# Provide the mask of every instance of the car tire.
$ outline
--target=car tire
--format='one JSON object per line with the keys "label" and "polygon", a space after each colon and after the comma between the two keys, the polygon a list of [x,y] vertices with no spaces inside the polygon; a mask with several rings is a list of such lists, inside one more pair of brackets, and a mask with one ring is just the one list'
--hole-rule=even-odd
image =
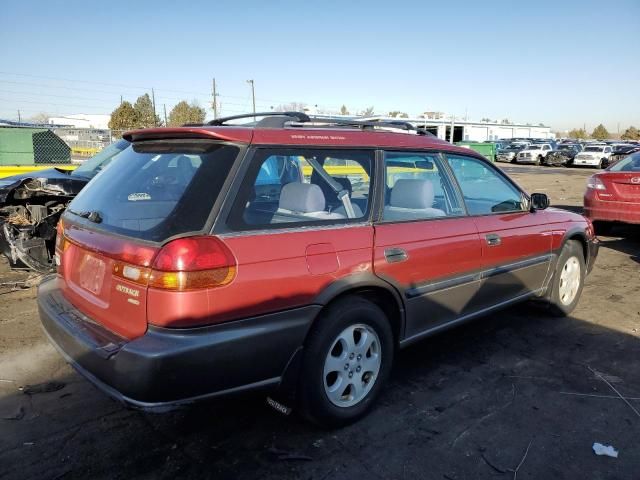
{"label": "car tire", "polygon": [[586,268],[583,247],[578,241],[570,240],[564,245],[558,258],[548,297],[552,313],[556,316],[567,316],[574,310],[578,302],[583,288],[586,275]]}
{"label": "car tire", "polygon": [[537,158],[536,163],[536,165],[541,165],[543,161],[543,158],[540,154]]}
{"label": "car tire", "polygon": [[598,166],[599,169],[603,169],[606,168],[606,160],[603,158],[602,158],[599,163]]}
{"label": "car tire", "polygon": [[598,235],[602,235],[607,236],[611,234],[614,226],[615,225],[611,222],[601,221],[598,221],[594,222],[594,229],[596,234]]}
{"label": "car tire", "polygon": [[349,424],[364,416],[374,404],[390,374],[394,352],[394,339],[392,330],[386,315],[377,305],[359,297],[347,296],[328,306],[315,323],[305,343],[303,359],[298,388],[298,404],[301,414],[309,420],[323,427],[334,428]]}

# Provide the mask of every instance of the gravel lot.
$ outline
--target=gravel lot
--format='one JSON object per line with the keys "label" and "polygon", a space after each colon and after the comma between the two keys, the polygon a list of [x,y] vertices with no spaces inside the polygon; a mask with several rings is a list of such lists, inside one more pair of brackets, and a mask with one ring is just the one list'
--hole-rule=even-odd
{"label": "gravel lot", "polygon": [[[620,229],[615,237],[603,237],[600,256],[584,290],[580,304],[572,316],[564,319],[551,318],[542,307],[529,302],[490,316],[415,345],[399,354],[390,382],[373,412],[359,423],[335,432],[322,431],[293,417],[284,417],[267,407],[262,396],[242,397],[204,404],[179,412],[155,416],[125,409],[104,396],[72,370],[46,341],[38,321],[34,288],[11,292],[7,283],[27,279],[27,274],[11,272],[0,262],[0,399],[0,478],[174,478],[178,476],[225,478],[350,479],[459,479],[510,478],[527,479],[640,479],[640,413],[640,372],[640,229]],[[502,165],[526,190],[548,193],[554,205],[579,211],[585,182],[592,171]],[[595,441],[618,448],[619,458],[596,456],[591,449]],[[23,386],[45,384],[51,392],[26,394]],[[614,390],[628,398],[628,405]]]}

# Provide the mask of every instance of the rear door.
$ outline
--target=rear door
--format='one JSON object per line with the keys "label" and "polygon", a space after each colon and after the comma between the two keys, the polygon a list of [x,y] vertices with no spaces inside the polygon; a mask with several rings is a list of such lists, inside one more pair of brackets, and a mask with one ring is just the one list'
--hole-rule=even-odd
{"label": "rear door", "polygon": [[481,263],[481,245],[474,222],[466,216],[461,200],[446,172],[442,157],[436,153],[402,151],[385,153],[383,178],[377,177],[384,185],[384,205],[380,221],[375,226],[374,266],[376,274],[396,287],[405,298],[406,310],[406,323],[405,338],[417,336],[426,331],[452,321],[472,311],[473,300],[481,283],[478,274]]}
{"label": "rear door", "polygon": [[[371,176],[375,154],[374,150],[274,147],[253,149],[238,176],[239,181],[221,215],[221,224],[216,226],[214,231],[232,251],[237,261],[237,276],[231,284],[210,293],[210,315],[217,320],[227,320],[302,307],[310,308],[321,292],[336,281],[347,281],[351,276],[372,275],[372,262],[373,228],[369,219],[371,208]],[[341,205],[336,191],[311,167],[311,163],[325,166],[325,170],[349,192],[349,199],[354,208],[354,215],[350,217]],[[264,170],[276,165],[276,160],[282,165],[300,165],[300,173],[279,174],[270,175],[270,194],[264,195]]]}
{"label": "rear door", "polygon": [[482,257],[483,281],[476,300],[478,308],[486,308],[538,291],[542,288],[549,269],[551,258],[552,232],[546,221],[546,213],[542,211],[532,212],[528,210],[528,202],[523,192],[496,168],[492,165],[479,159],[460,155],[447,155],[447,159],[462,192],[467,209],[476,225],[481,243]]}

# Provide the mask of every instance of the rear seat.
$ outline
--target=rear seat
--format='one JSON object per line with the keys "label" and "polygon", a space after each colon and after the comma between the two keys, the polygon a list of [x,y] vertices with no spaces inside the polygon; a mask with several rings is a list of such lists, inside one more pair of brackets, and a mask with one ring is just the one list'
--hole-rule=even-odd
{"label": "rear seat", "polygon": [[296,182],[292,182],[283,186],[280,194],[279,207],[276,213],[308,217],[320,219],[340,219],[347,218],[343,215],[338,213],[330,213],[325,210],[326,204],[325,197],[319,185]]}
{"label": "rear seat", "polygon": [[420,219],[447,216],[443,210],[433,208],[434,198],[434,191],[432,182],[428,180],[416,179],[398,179],[391,191],[390,200],[389,205],[384,206],[384,220],[403,220]]}

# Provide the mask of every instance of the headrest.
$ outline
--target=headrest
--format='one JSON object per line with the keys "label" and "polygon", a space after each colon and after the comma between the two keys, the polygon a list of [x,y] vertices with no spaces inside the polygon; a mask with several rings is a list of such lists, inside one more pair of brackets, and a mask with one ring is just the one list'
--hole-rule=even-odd
{"label": "headrest", "polygon": [[433,207],[434,197],[434,192],[432,182],[428,180],[414,179],[398,179],[391,191],[390,206],[401,208],[422,209]]}
{"label": "headrest", "polygon": [[325,198],[323,193],[318,185],[296,182],[285,184],[281,191],[279,202],[279,208],[282,209],[300,213],[316,212],[325,210]]}

